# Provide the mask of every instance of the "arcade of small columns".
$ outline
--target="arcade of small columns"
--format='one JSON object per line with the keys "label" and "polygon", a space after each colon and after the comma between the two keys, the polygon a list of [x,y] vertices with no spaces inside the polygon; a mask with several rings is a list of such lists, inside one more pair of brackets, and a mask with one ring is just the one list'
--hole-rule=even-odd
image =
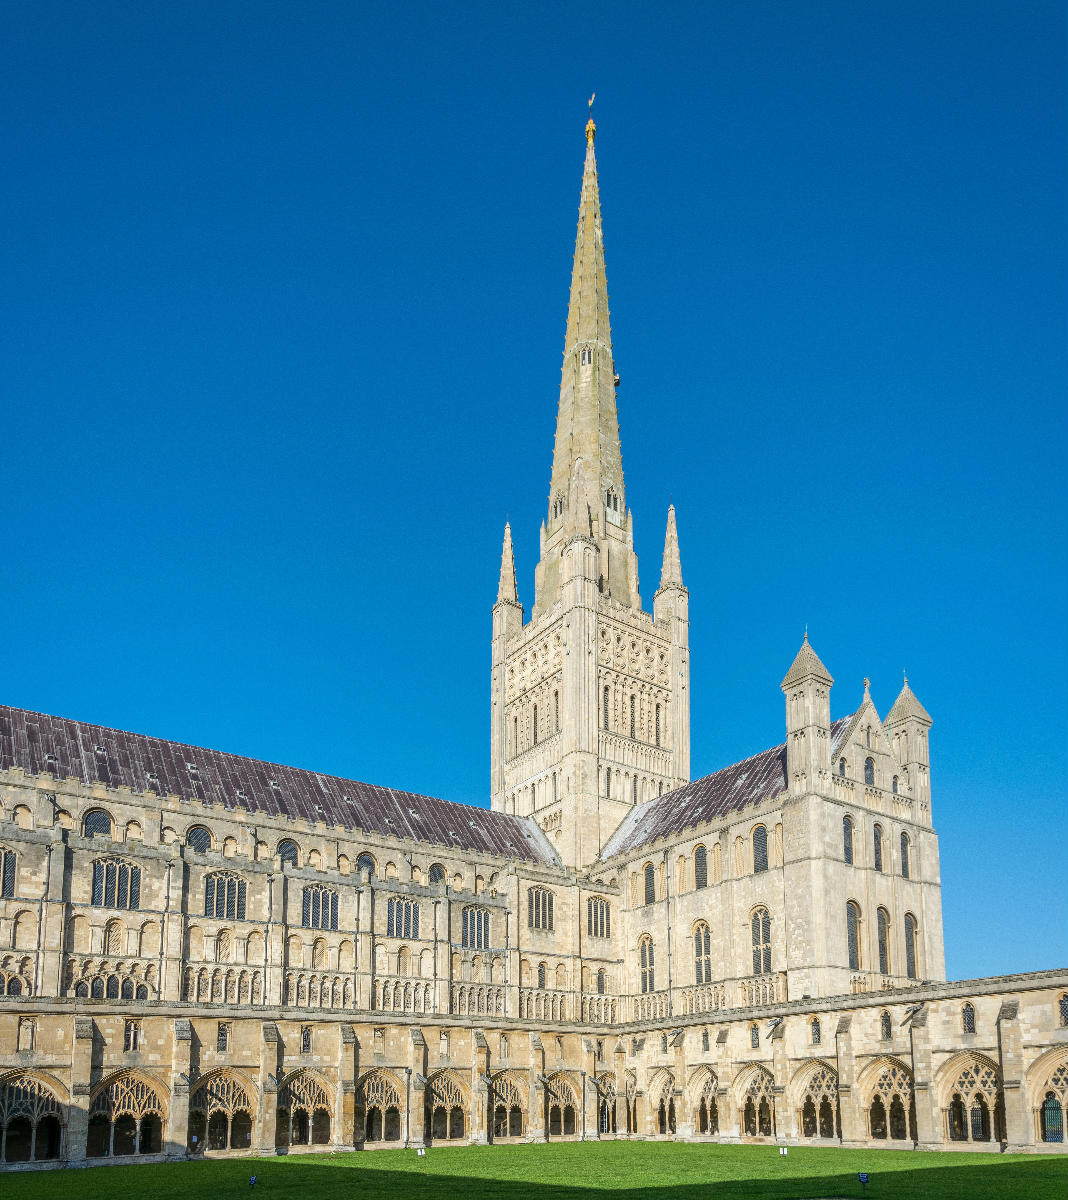
{"label": "arcade of small columns", "polygon": [[1061,1147],[1068,1092],[1068,1040],[1041,1047],[1025,1045],[1042,1007],[1064,1007],[1066,980],[1023,976],[1025,999],[990,993],[975,1001],[994,1022],[968,1047],[943,1048],[942,1033],[970,1001],[936,984],[927,1000],[905,1005],[899,996],[816,1013],[778,1004],[713,1025],[589,1032],[410,1024],[347,1024],[310,1011],[304,1024],[291,1012],[276,1021],[225,1011],[179,1015],[128,1006],[77,1016],[54,1001],[33,1016],[19,1015],[9,1000],[0,1001],[0,1159],[5,1166],[118,1158],[466,1143],[629,1137],[985,1148]]}

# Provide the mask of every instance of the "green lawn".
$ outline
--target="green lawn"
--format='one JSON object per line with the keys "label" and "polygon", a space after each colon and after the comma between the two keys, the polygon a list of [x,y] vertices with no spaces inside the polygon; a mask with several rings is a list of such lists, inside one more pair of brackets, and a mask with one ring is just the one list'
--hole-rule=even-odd
{"label": "green lawn", "polygon": [[[1064,1200],[1068,1181],[1068,1157],[793,1148],[782,1158],[775,1147],[620,1142],[484,1147],[431,1148],[423,1158],[408,1150],[96,1168],[0,1176],[4,1200],[117,1200],[140,1196],[160,1200],[354,1200],[355,1196],[369,1200],[498,1200],[517,1195],[524,1200],[730,1200],[734,1197],[793,1200],[821,1197],[920,1198]],[[857,1178],[858,1171],[870,1172],[866,1193]],[[255,1173],[259,1179],[250,1197],[249,1176]]]}

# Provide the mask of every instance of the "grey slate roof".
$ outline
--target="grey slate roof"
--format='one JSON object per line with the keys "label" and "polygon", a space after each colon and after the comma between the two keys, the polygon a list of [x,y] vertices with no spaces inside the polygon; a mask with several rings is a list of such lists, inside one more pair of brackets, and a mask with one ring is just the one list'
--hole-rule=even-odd
{"label": "grey slate roof", "polygon": [[222,803],[226,808],[291,818],[376,833],[389,838],[412,838],[449,847],[557,866],[557,858],[541,831],[527,820],[440,799],[38,713],[0,705],[0,769],[20,768],[30,774],[72,777],[88,784],[97,783],[165,796],[173,793],[185,802]]}
{"label": "grey slate roof", "polygon": [[[601,858],[607,859],[688,829],[717,820],[748,805],[778,796],[787,785],[786,766],[786,745],[782,744],[697,780],[633,809],[605,845]],[[832,723],[831,730],[832,759],[837,751],[853,716],[848,716]]]}

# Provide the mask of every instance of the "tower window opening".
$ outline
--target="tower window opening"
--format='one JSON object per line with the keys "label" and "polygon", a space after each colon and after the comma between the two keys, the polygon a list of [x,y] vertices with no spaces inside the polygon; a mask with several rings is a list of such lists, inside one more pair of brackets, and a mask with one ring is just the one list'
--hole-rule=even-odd
{"label": "tower window opening", "polygon": [[633,694],[630,698],[629,711],[629,715],[630,727],[629,734],[632,740],[636,737],[637,714],[636,713],[636,698]]}
{"label": "tower window opening", "polygon": [[588,346],[584,346],[581,351],[580,356],[580,361],[581,365],[591,365],[593,360],[593,354],[592,347]]}
{"label": "tower window opening", "polygon": [[606,686],[603,690],[603,728],[607,731],[609,727],[609,718],[610,696],[609,688]]}
{"label": "tower window opening", "polygon": [[533,718],[532,722],[533,738],[533,744],[537,746],[538,740],[538,708],[536,704],[533,707]]}
{"label": "tower window opening", "polygon": [[661,742],[661,707],[658,703],[655,707],[655,745],[660,748]]}

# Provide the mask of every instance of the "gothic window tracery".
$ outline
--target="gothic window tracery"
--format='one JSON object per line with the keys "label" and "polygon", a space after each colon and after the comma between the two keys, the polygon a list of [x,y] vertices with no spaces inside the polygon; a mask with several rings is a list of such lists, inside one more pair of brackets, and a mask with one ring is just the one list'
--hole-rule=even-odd
{"label": "gothic window tracery", "polygon": [[1053,1070],[1045,1086],[1041,1090],[1042,1099],[1039,1109],[1039,1136],[1044,1143],[1064,1143],[1065,1115],[1068,1105],[1068,1063],[1062,1061]]}
{"label": "gothic window tracery", "polygon": [[166,1113],[165,1104],[154,1084],[134,1073],[123,1073],[113,1078],[101,1087],[89,1105],[89,1122],[86,1157],[109,1157],[159,1153],[162,1148],[163,1123]]}
{"label": "gothic window tracery", "polygon": [[419,939],[420,905],[412,899],[390,897],[387,906],[387,936]]}
{"label": "gothic window tracery", "polygon": [[869,1109],[869,1126],[871,1138],[879,1140],[895,1140],[916,1139],[915,1113],[912,1097],[912,1079],[908,1071],[899,1063],[891,1061],[886,1063],[876,1081]]}
{"label": "gothic window tracery", "polygon": [[974,1006],[970,1003],[966,1003],[961,1010],[961,1022],[962,1032],[973,1035],[976,1031],[976,1022]]}
{"label": "gothic window tracery", "polygon": [[306,928],[336,931],[338,927],[338,892],[320,885],[304,887],[302,897],[302,924]]}
{"label": "gothic window tracery", "polygon": [[710,928],[706,922],[700,921],[694,929],[695,981],[698,985],[712,982],[711,971],[711,957]]}
{"label": "gothic window tracery", "polygon": [[0,1084],[0,1144],[3,1148],[2,1163],[12,1163],[53,1160],[60,1156],[64,1114],[58,1099],[51,1089],[32,1074],[22,1073],[9,1076]]}
{"label": "gothic window tracery", "polygon": [[528,888],[528,928],[549,931],[554,930],[554,893],[545,888],[539,887]]}
{"label": "gothic window tracery", "polygon": [[803,1137],[830,1139],[841,1135],[837,1074],[822,1062],[810,1077],[806,1085],[801,1112],[801,1128]]}
{"label": "gothic window tracery", "polygon": [[654,985],[655,980],[654,967],[654,948],[652,938],[648,935],[644,935],[639,942],[640,984],[640,989],[643,994],[650,993],[655,990]]}
{"label": "gothic window tracery", "polygon": [[188,1140],[190,1152],[202,1152],[208,1150],[248,1149],[251,1145],[253,1116],[255,1107],[251,1092],[239,1078],[230,1072],[212,1074],[198,1086],[191,1096]]}
{"label": "gothic window tracery", "polygon": [[93,863],[91,902],[93,906],[135,910],[139,909],[141,876],[141,867],[118,859],[101,859]]}
{"label": "gothic window tracery", "polygon": [[1004,1115],[1000,1091],[1001,1082],[996,1068],[987,1059],[972,1055],[961,1069],[953,1085],[946,1113],[948,1137],[953,1141],[987,1142],[993,1138],[1005,1140]]}
{"label": "gothic window tracery", "polygon": [[323,1084],[309,1072],[300,1071],[288,1079],[278,1093],[276,1127],[276,1147],[313,1144],[328,1145],[330,1137],[330,1098]]}
{"label": "gothic window tracery", "polygon": [[753,912],[751,919],[751,930],[753,973],[758,974],[770,973],[772,969],[771,932],[770,914],[766,908],[760,907]]}
{"label": "gothic window tracery", "polygon": [[610,937],[610,905],[606,899],[599,897],[590,897],[587,902],[587,932],[590,937],[605,938]]}
{"label": "gothic window tracery", "polygon": [[246,920],[246,882],[236,875],[229,873],[214,873],[207,876],[205,882],[205,916],[218,919],[235,920]]}

